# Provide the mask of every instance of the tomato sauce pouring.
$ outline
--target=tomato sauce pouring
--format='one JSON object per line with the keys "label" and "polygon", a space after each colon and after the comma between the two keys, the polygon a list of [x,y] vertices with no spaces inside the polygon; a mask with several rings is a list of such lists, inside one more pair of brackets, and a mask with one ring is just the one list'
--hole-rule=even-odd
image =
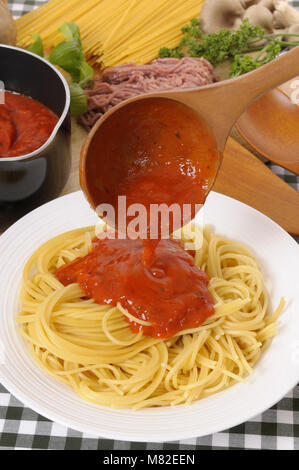
{"label": "tomato sauce pouring", "polygon": [[[215,139],[206,124],[191,108],[172,100],[155,98],[134,103],[134,107],[126,106],[101,125],[101,130],[92,143],[90,156],[86,161],[86,189],[95,206],[103,202],[112,205],[118,215],[118,196],[126,196],[127,205],[140,204],[146,209],[147,217],[142,238],[130,239],[127,233],[121,237],[94,240],[92,250],[88,255],[60,268],[55,275],[65,285],[75,282],[79,283],[85,295],[99,303],[115,305],[119,302],[132,316],[143,323],[130,319],[130,327],[135,332],[142,330],[144,334],[161,338],[168,338],[182,330],[199,326],[214,312],[213,301],[208,289],[209,278],[195,266],[193,257],[184,250],[182,243],[171,238],[165,239],[164,234],[165,224],[170,233],[192,219],[196,213],[196,206],[203,204],[214,180],[221,160]],[[150,238],[152,225],[150,217],[152,205],[162,205],[169,208],[175,203],[181,210],[187,203],[191,208],[188,221],[181,215],[180,219],[169,218],[166,224],[164,217],[159,217],[157,236]],[[127,217],[126,230],[133,218]]]}

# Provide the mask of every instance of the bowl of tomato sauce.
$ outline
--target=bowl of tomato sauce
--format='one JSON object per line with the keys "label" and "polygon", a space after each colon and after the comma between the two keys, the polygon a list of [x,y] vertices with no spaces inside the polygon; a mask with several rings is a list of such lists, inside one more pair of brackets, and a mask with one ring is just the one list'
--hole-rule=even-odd
{"label": "bowl of tomato sauce", "polygon": [[69,176],[71,164],[70,137],[71,133],[70,106],[70,94],[68,85],[62,74],[54,66],[44,59],[28,51],[10,46],[0,45],[0,228],[5,228],[23,215],[40,205],[58,196],[62,190]]}

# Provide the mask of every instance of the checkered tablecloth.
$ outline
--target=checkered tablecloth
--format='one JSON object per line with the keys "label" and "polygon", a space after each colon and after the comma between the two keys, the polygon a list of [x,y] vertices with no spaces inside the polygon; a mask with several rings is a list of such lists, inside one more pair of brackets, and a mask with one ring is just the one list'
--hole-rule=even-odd
{"label": "checkered tablecloth", "polygon": [[[292,390],[278,403],[270,409],[247,422],[223,432],[199,438],[176,442],[169,442],[161,444],[153,443],[141,443],[116,441],[98,438],[75,431],[45,418],[25,406],[14,397],[0,384],[0,450],[9,449],[53,449],[58,450],[69,449],[136,450],[134,449],[150,450],[175,449],[173,450],[220,449],[299,449],[299,385]],[[42,0],[8,1],[15,18],[44,3]],[[269,165],[273,171],[299,191],[299,178],[275,165]],[[293,1],[293,5],[299,8],[299,1]]]}

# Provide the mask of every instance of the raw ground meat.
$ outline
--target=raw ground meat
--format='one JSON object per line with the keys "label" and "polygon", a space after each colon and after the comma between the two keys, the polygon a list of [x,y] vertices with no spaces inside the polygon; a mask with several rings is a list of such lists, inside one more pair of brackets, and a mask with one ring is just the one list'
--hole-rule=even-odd
{"label": "raw ground meat", "polygon": [[125,64],[107,69],[103,74],[101,78],[94,79],[85,91],[88,101],[88,111],[79,117],[79,121],[83,126],[89,130],[94,124],[107,110],[125,100],[144,93],[175,89],[192,88],[206,85],[216,81],[212,66],[207,60],[200,58],[185,57],[181,59],[169,58],[157,59],[148,64],[139,66],[133,63]]}

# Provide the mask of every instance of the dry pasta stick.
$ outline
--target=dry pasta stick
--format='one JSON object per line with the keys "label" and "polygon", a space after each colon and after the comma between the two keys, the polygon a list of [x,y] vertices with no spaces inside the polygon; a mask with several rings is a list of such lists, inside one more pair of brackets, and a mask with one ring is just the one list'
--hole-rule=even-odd
{"label": "dry pasta stick", "polygon": [[100,64],[105,68],[128,62],[135,62],[140,65],[155,59],[161,46],[174,47],[178,42],[181,35],[181,28],[195,17],[199,17],[203,0],[187,0],[183,2],[176,0],[118,0],[83,0],[67,0],[50,0],[42,6],[17,19],[17,45],[21,47],[28,47],[32,42],[31,33],[39,33],[47,49],[55,46],[65,39],[58,30],[63,22],[75,22],[79,26],[84,50],[87,60],[92,64],[96,63]]}

